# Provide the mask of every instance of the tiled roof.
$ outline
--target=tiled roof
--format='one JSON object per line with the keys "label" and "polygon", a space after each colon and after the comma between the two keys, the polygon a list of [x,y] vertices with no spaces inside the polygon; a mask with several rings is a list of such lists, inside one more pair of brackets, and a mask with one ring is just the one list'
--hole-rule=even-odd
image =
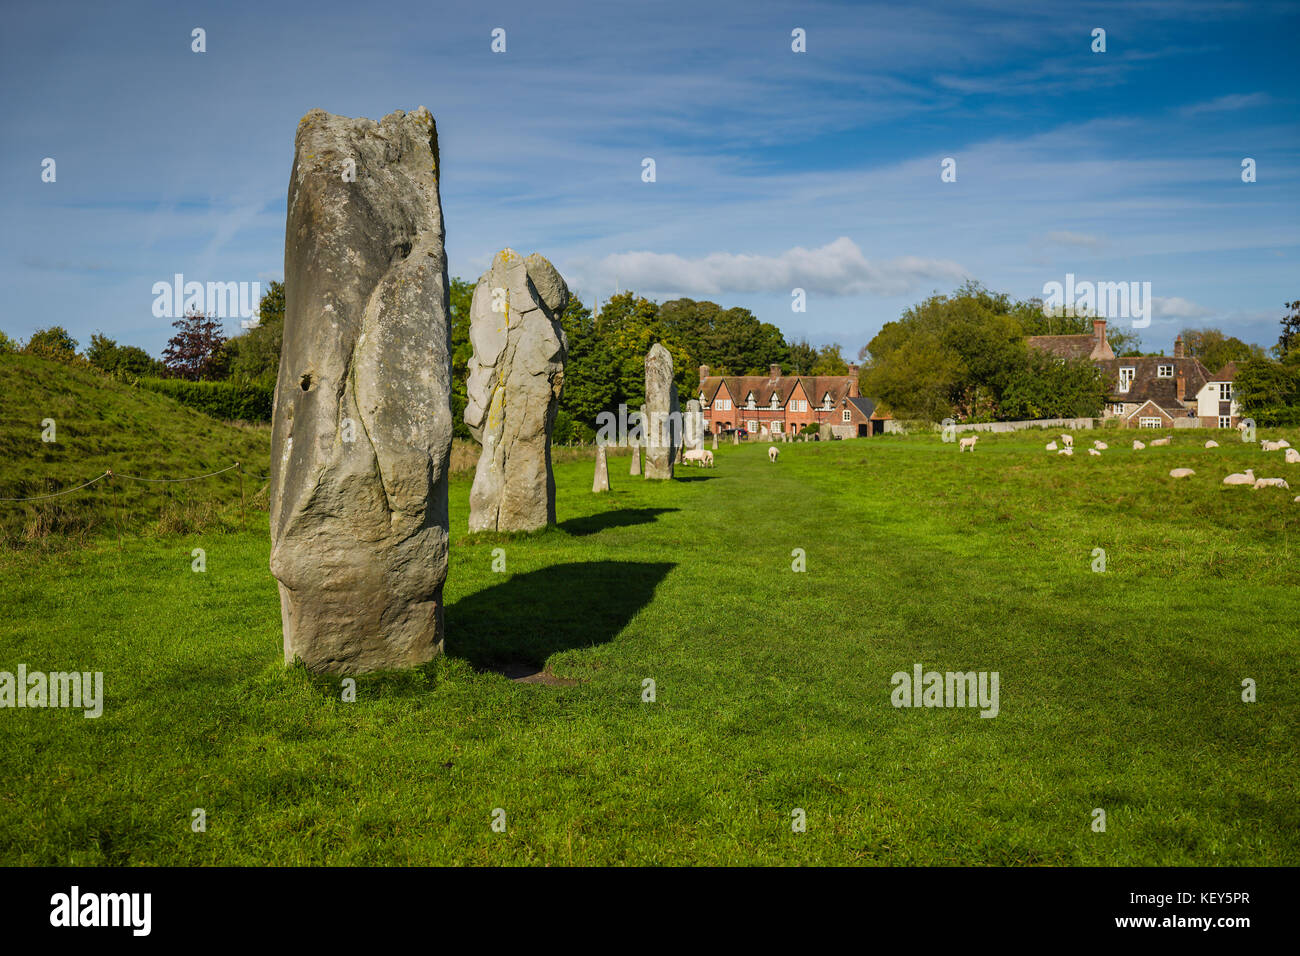
{"label": "tiled roof", "polygon": [[1095,346],[1094,335],[1088,334],[1030,336],[1026,341],[1029,346],[1062,359],[1086,360],[1090,357]]}
{"label": "tiled roof", "polygon": [[[1111,402],[1139,403],[1151,400],[1172,413],[1194,403],[1197,393],[1212,378],[1199,359],[1186,357],[1143,356],[1139,357],[1123,357],[1094,363],[1111,377]],[[1118,392],[1119,370],[1123,367],[1135,368],[1135,374],[1128,392]],[[1184,400],[1181,404],[1177,395],[1177,381],[1180,374],[1185,378]],[[1173,375],[1166,378],[1159,377],[1158,370],[1161,365],[1174,367]]]}
{"label": "tiled roof", "polygon": [[811,408],[822,406],[825,395],[829,392],[832,407],[838,408],[848,396],[853,380],[853,376],[783,376],[775,378],[761,376],[710,376],[704,379],[700,387],[706,404],[711,404],[724,382],[735,408],[743,409],[748,396],[752,391],[757,409],[769,409],[773,393],[778,396],[778,407],[783,408],[795,392],[796,385],[800,386]]}

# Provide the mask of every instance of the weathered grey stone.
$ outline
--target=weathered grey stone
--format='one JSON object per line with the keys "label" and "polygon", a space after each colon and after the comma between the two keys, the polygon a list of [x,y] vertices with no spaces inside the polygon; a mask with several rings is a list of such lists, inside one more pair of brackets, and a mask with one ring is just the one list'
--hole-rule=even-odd
{"label": "weathered grey stone", "polygon": [[436,130],[431,114],[423,107],[409,113],[397,111],[377,122],[311,111],[299,122],[289,189],[285,252],[286,315],[274,409],[270,494],[271,568],[280,585],[285,661],[299,658],[312,670],[352,673],[417,665],[440,653],[443,643],[442,589],[446,577],[448,529],[447,466],[452,431],[448,297]]}
{"label": "weathered grey stone", "polygon": [[597,449],[592,492],[597,493],[610,491],[608,475],[606,445],[598,444]]}
{"label": "weathered grey stone", "polygon": [[718,436],[715,431],[712,436],[712,449],[717,451],[718,447]]}
{"label": "weathered grey stone", "polygon": [[645,358],[645,391],[646,399],[644,423],[646,451],[645,475],[647,479],[664,480],[672,478],[674,462],[681,442],[681,416],[676,387],[673,380],[673,363],[670,353],[661,343],[655,343]]}
{"label": "weathered grey stone", "polygon": [[482,447],[470,496],[469,531],[524,531],[540,529],[555,522],[555,487],[551,464],[550,439],[563,386],[567,344],[559,319],[570,295],[562,277],[546,259],[534,253],[525,260],[509,248],[500,251],[474,289],[469,328],[473,354],[470,362],[464,420]]}
{"label": "weathered grey stone", "polygon": [[697,450],[702,450],[704,441],[704,422],[701,405],[698,399],[688,399],[686,411],[683,415],[683,439],[682,446],[684,451]]}
{"label": "weathered grey stone", "polygon": [[640,445],[635,442],[630,442],[631,453],[631,463],[629,473],[632,476],[641,476],[641,463],[640,465],[641,454]]}

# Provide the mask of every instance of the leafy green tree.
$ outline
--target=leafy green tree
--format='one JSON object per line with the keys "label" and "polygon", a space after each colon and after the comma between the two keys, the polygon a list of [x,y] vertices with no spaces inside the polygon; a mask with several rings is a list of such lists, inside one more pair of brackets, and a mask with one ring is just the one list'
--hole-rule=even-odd
{"label": "leafy green tree", "polygon": [[0,331],[0,355],[13,353],[19,350],[19,344],[2,331]]}
{"label": "leafy green tree", "polygon": [[165,366],[142,349],[134,346],[121,346],[110,338],[98,332],[91,336],[90,343],[83,356],[95,367],[111,375],[129,380],[147,377],[160,377],[165,374]]}
{"label": "leafy green tree", "polygon": [[224,349],[228,362],[230,380],[274,385],[278,376],[279,361],[282,348],[285,308],[284,284],[273,280],[259,302],[257,326],[225,342]]}
{"label": "leafy green tree", "polygon": [[448,307],[451,330],[452,386],[451,398],[453,433],[455,437],[470,439],[472,435],[464,421],[464,413],[467,406],[467,390],[468,364],[472,356],[473,350],[469,335],[470,317],[473,294],[476,283],[452,276],[449,281],[449,298]]}
{"label": "leafy green tree", "polygon": [[1291,311],[1281,319],[1282,331],[1278,343],[1273,350],[1275,354],[1280,360],[1295,352],[1300,350],[1300,300],[1289,302],[1284,306]]}
{"label": "leafy green tree", "polygon": [[1243,362],[1256,358],[1265,358],[1264,350],[1258,346],[1248,344],[1236,337],[1228,336],[1218,328],[1208,327],[1201,329],[1185,329],[1180,333],[1187,355],[1200,359],[1211,373],[1216,372],[1229,362]]}
{"label": "leafy green tree", "polygon": [[813,374],[812,370],[817,364],[819,356],[818,350],[804,339],[788,344],[788,357],[784,365],[785,370],[794,375],[808,375]]}
{"label": "leafy green tree", "polygon": [[848,365],[841,354],[841,346],[837,343],[833,343],[818,350],[816,360],[813,364],[809,373],[814,376],[819,375],[835,376],[848,374]]}
{"label": "leafy green tree", "polygon": [[760,321],[747,309],[737,307],[724,309],[716,303],[683,298],[669,301],[658,307],[658,325],[665,340],[676,344],[687,354],[690,365],[709,364],[714,374],[765,374],[771,364],[786,364],[788,357],[788,349],[782,333],[776,326]]}
{"label": "leafy green tree", "polygon": [[681,401],[685,401],[697,382],[698,370],[693,364],[693,357],[665,331],[658,318],[658,307],[652,302],[629,291],[612,297],[604,306],[596,320],[596,330],[611,357],[615,388],[609,410],[614,410],[618,404],[625,403],[630,410],[637,410],[644,402],[644,359],[650,348],[657,343],[663,344],[673,358],[674,378]]}
{"label": "leafy green tree", "polygon": [[37,330],[27,342],[24,351],[31,354],[60,361],[70,361],[75,358],[78,342],[61,326],[54,326]]}
{"label": "leafy green tree", "polygon": [[1075,360],[1063,362],[1036,350],[1029,350],[1024,365],[1012,373],[1002,396],[1001,415],[1005,420],[1023,420],[1049,418],[1094,417],[1100,414],[1108,393],[1108,384],[1104,376],[1088,361]]}
{"label": "leafy green tree", "polygon": [[1252,417],[1259,425],[1273,427],[1300,424],[1300,362],[1274,361],[1263,357],[1246,361],[1240,366],[1234,382],[1234,394],[1241,408],[1243,417]]}

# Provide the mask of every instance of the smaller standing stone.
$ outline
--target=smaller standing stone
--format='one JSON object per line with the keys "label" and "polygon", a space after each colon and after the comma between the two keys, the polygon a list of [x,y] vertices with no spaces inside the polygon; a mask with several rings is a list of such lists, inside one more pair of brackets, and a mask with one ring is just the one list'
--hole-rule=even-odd
{"label": "smaller standing stone", "polygon": [[718,447],[718,437],[716,431],[712,436],[712,449],[717,451]]}
{"label": "smaller standing stone", "polygon": [[606,492],[610,491],[608,472],[606,448],[605,444],[598,444],[597,451],[593,485],[592,489],[593,493]]}
{"label": "smaller standing stone", "polygon": [[733,445],[739,445],[739,434],[738,429],[733,431]]}
{"label": "smaller standing stone", "polygon": [[640,461],[641,455],[639,444],[632,442],[630,446],[632,454],[629,476],[641,476],[641,465]]}

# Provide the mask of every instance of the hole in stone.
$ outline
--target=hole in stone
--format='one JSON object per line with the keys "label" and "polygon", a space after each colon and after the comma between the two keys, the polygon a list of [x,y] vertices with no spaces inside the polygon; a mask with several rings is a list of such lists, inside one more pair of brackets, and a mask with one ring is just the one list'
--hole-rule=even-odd
{"label": "hole in stone", "polygon": [[307,391],[311,388],[312,382],[312,377],[311,373],[304,373],[301,377],[300,382],[300,386],[303,391]]}
{"label": "hole in stone", "polygon": [[407,241],[396,244],[395,249],[398,258],[403,259],[409,257],[413,247],[412,242]]}

